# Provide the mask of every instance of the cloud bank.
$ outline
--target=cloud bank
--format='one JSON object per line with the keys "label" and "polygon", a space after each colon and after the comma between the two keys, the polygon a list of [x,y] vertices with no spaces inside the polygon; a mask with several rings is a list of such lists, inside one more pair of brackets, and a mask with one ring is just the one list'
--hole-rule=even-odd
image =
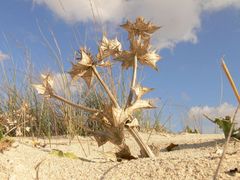
{"label": "cloud bank", "polygon": [[[197,106],[190,108],[189,112],[188,113],[188,120],[191,121],[205,119],[203,116],[203,114],[205,114],[211,118],[219,117],[223,117],[227,116],[227,115],[232,117],[236,110],[236,107],[232,105],[227,103],[224,103],[216,107],[204,106]],[[240,125],[240,113],[239,111],[236,117],[236,120],[238,124],[239,127]]]}
{"label": "cloud bank", "polygon": [[2,61],[6,60],[10,58],[9,55],[6,54],[1,51],[0,52],[0,61]]}
{"label": "cloud bank", "polygon": [[156,40],[155,44],[159,49],[164,48],[171,48],[180,42],[188,42],[197,43],[197,33],[201,27],[201,13],[208,11],[219,11],[225,8],[232,7],[240,10],[240,0],[183,0],[179,1],[173,0],[114,0],[107,0],[34,0],[35,4],[48,7],[55,15],[68,23],[85,22],[93,19],[93,14],[91,10],[92,7],[96,19],[101,19],[102,22],[121,23],[123,19],[128,18],[133,19],[137,16],[141,15],[159,25],[163,27],[155,36]]}

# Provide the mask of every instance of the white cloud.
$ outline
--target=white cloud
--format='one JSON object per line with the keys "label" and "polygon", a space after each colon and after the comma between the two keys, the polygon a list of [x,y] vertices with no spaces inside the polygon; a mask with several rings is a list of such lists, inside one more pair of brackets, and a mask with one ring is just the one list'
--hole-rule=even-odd
{"label": "white cloud", "polygon": [[177,43],[185,41],[185,42],[189,41],[195,43],[197,42],[197,32],[201,27],[201,21],[200,16],[205,11],[218,11],[228,7],[234,7],[240,9],[240,0],[178,0],[180,1],[172,0],[111,0],[63,0],[34,0],[35,3],[41,5],[45,5],[59,17],[67,22],[72,23],[91,20],[93,19],[90,2],[92,2],[92,7],[97,19],[101,18],[102,21],[107,22],[120,23],[124,18],[128,18],[132,19],[140,15],[164,27],[155,35],[156,39],[155,45],[159,48],[170,47],[174,47]]}
{"label": "white cloud", "polygon": [[6,54],[0,51],[0,61],[2,61],[6,60],[10,58],[9,55]]}
{"label": "white cloud", "polygon": [[[197,106],[190,108],[189,112],[188,113],[188,119],[189,121],[193,121],[198,120],[205,119],[203,115],[204,114],[210,117],[210,118],[223,117],[227,116],[227,115],[232,117],[234,114],[236,110],[236,107],[232,105],[227,103],[224,103],[216,107],[202,106]],[[236,120],[239,126],[240,124],[240,112],[238,112],[236,119]]]}
{"label": "white cloud", "polygon": [[225,8],[230,7],[240,8],[240,1],[238,0],[203,0],[203,2],[202,3],[205,10],[220,10]]}

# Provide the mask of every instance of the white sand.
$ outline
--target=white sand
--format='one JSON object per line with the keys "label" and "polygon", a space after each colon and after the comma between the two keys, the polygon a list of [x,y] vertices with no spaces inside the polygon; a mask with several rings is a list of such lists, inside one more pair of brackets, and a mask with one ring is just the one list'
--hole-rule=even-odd
{"label": "white sand", "polygon": [[[53,138],[51,147],[48,145],[44,148],[39,148],[33,147],[32,138],[15,138],[16,143],[9,150],[0,155],[0,180],[11,179],[45,179],[51,180],[62,179],[125,179],[175,179],[179,180],[184,179],[212,179],[215,170],[219,161],[224,141],[223,135],[205,135],[183,134],[178,135],[162,134],[153,134],[147,144],[154,144],[159,150],[159,156],[155,159],[151,159],[147,158],[128,161],[117,162],[114,155],[116,148],[110,144],[107,144],[102,147],[98,148],[95,141],[90,138],[79,137],[86,154],[85,155],[77,138],[73,139],[69,146],[67,138]],[[235,168],[240,169],[240,143],[231,142],[221,169],[220,179],[240,179],[240,172],[233,176],[231,176],[225,172]],[[49,154],[50,149],[58,149],[67,152],[74,152],[80,159],[72,159],[59,157]],[[136,144],[131,138],[127,138],[127,142],[130,146],[134,155],[137,156],[139,150]],[[168,152],[164,149],[171,143],[180,144],[175,150]],[[140,134],[147,141],[148,134]],[[38,140],[42,142],[43,140]]]}

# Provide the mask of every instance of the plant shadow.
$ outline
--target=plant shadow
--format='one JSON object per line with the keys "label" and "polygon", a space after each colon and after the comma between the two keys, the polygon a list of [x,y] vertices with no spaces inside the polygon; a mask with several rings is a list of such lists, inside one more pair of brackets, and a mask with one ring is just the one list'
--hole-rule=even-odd
{"label": "plant shadow", "polygon": [[[225,139],[218,139],[216,140],[208,141],[208,142],[192,143],[178,144],[178,147],[174,148],[172,151],[182,150],[193,149],[206,148],[211,147],[215,147],[217,145],[223,145],[225,141]],[[167,148],[164,148],[159,151],[161,152],[169,152],[165,149]]]}

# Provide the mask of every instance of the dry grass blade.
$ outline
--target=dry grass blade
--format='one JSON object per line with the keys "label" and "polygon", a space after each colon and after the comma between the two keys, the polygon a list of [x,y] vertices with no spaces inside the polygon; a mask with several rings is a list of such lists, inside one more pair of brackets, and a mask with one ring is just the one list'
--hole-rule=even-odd
{"label": "dry grass blade", "polygon": [[228,68],[223,59],[222,60],[222,66],[225,73],[228,79],[231,86],[236,97],[238,101],[239,104],[240,102],[240,96],[238,92],[235,84],[229,71]]}

